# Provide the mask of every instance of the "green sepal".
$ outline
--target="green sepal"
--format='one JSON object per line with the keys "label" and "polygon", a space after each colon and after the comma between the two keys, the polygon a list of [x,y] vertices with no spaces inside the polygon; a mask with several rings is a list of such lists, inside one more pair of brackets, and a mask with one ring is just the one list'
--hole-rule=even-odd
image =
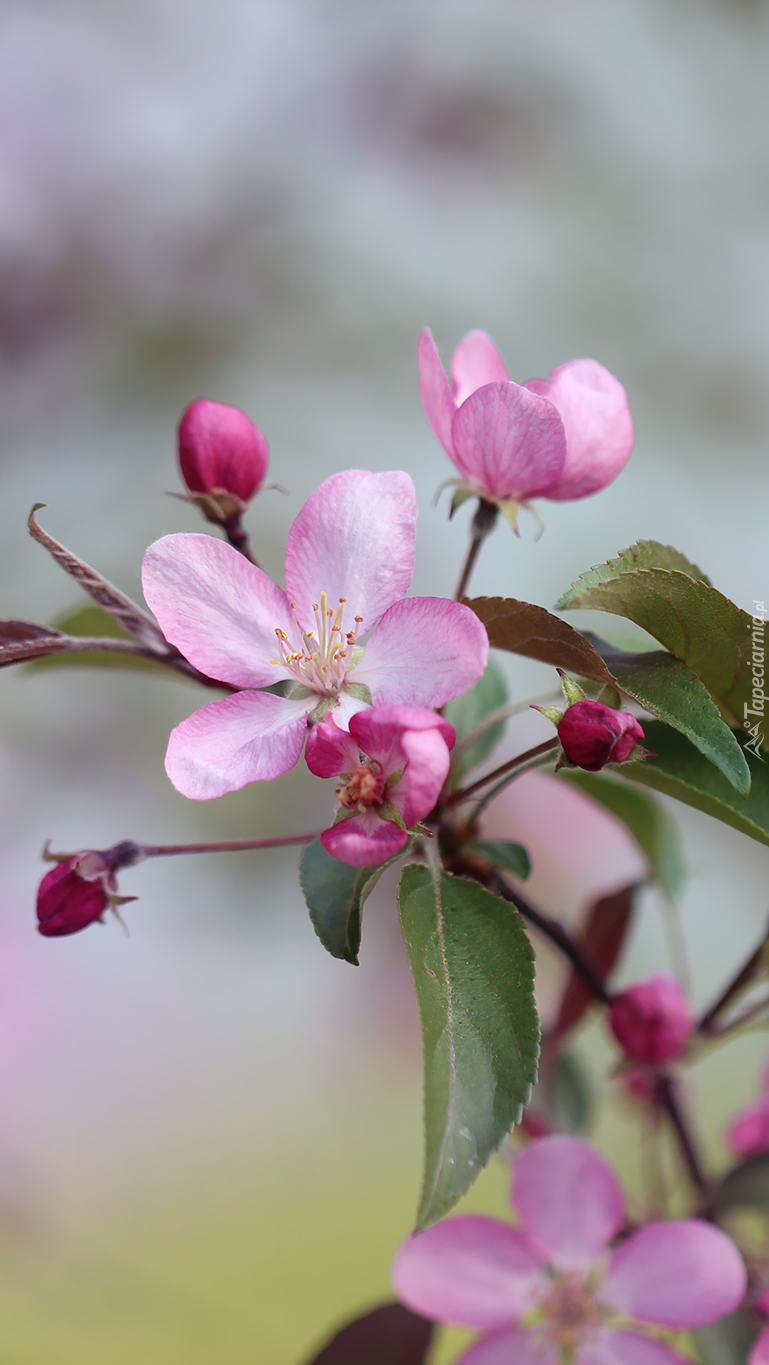
{"label": "green sepal", "polygon": [[473,497],[478,495],[468,488],[462,487],[456,489],[452,497],[449,510],[448,519],[452,520],[455,514],[464,503]]}
{"label": "green sepal", "polygon": [[393,823],[404,832],[408,832],[402,814],[391,801],[384,801],[377,809],[378,815],[383,819]]}
{"label": "green sepal", "polygon": [[512,529],[517,536],[520,534],[518,520],[521,505],[517,502],[513,501],[507,501],[499,504],[503,514],[510,524]]}
{"label": "green sepal", "polygon": [[373,704],[370,689],[366,684],[353,682],[346,682],[343,687],[343,691],[355,699],[364,703],[369,706]]}

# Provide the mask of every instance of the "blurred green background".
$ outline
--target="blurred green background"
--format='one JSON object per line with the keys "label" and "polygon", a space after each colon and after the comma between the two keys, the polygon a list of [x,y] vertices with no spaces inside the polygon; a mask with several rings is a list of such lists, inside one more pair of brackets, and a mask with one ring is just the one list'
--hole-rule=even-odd
{"label": "blurred green background", "polygon": [[[626,383],[637,427],[636,454],[615,486],[585,503],[545,505],[546,535],[497,533],[485,550],[474,587],[550,604],[581,571],[643,535],[675,543],[743,607],[769,597],[765,522],[769,405],[769,5],[756,0],[157,0],[3,0],[0,4],[0,508],[4,614],[45,621],[78,602],[78,592],[24,531],[29,506],[44,500],[43,525],[133,593],[144,547],[161,533],[199,527],[192,510],[175,500],[174,429],[183,406],[200,394],[243,406],[271,440],[271,475],[289,494],[264,493],[248,516],[259,559],[278,577],[289,522],[318,481],[342,467],[410,470],[421,502],[415,592],[450,594],[465,547],[467,508],[448,527],[431,494],[450,470],[419,409],[413,356],[420,327],[430,324],[446,356],[469,327],[491,331],[521,381],[576,355],[594,355]],[[387,1295],[391,1257],[414,1217],[420,1162],[420,1059],[415,1007],[388,886],[369,903],[360,969],[327,959],[311,931],[290,852],[151,864],[124,875],[131,938],[114,925],[63,941],[39,939],[32,916],[41,847],[105,846],[123,837],[161,841],[253,837],[316,827],[328,817],[329,794],[303,771],[204,807],[185,802],[166,782],[161,761],[169,728],[209,697],[153,675],[5,671],[0,680],[3,873],[0,903],[0,1344],[1,1365],[300,1365],[336,1323]],[[682,907],[696,1000],[703,1003],[758,937],[767,914],[767,851],[694,812],[680,811],[690,878]],[[574,916],[592,892],[640,870],[621,833],[603,825],[580,853],[566,811],[549,825],[523,797],[505,818],[535,857],[535,890],[551,909]],[[760,1034],[701,1067],[692,1081],[697,1117],[714,1162],[727,1116],[750,1097],[767,1046]],[[666,963],[660,904],[649,892],[620,977],[628,981]],[[611,1099],[597,1134],[633,1186],[640,1158],[630,1117]],[[471,1196],[472,1205],[503,1213],[506,1165],[498,1158]],[[579,1042],[607,1096],[613,1052],[596,1025]],[[523,663],[509,670],[515,695],[547,682],[542,669]]]}

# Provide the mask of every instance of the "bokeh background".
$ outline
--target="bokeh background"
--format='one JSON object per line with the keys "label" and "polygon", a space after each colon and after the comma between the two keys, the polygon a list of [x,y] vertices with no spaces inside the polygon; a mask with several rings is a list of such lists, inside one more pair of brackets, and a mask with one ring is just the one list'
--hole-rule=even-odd
{"label": "bokeh background", "polygon": [[[44,500],[44,525],[126,589],[136,592],[142,549],[160,533],[198,528],[193,511],[175,500],[174,426],[184,405],[201,394],[244,406],[272,442],[272,475],[289,493],[265,493],[248,516],[260,560],[279,577],[286,531],[303,500],[324,476],[347,466],[409,469],[421,497],[416,592],[450,594],[466,543],[467,508],[450,527],[430,499],[449,469],[419,410],[413,353],[420,328],[429,323],[446,355],[469,327],[491,331],[520,380],[576,355],[593,355],[620,376],[629,391],[637,429],[636,454],[617,484],[592,501],[546,506],[546,535],[497,533],[476,573],[477,591],[512,593],[549,606],[578,573],[643,535],[675,543],[742,606],[769,597],[765,523],[769,401],[769,6],[761,0],[119,0],[3,0],[0,4],[0,402],[3,614],[45,621],[79,601],[73,586],[25,533],[28,507]],[[290,852],[168,861],[125,874],[130,939],[115,925],[57,942],[35,935],[33,908],[41,847],[105,846],[123,837],[164,840],[255,837],[322,825],[330,797],[306,772],[199,808],[168,785],[161,763],[168,729],[208,697],[164,677],[74,670],[2,673],[0,975],[0,1354],[4,1365],[300,1365],[335,1323],[387,1295],[390,1258],[414,1217],[420,1158],[420,1056],[411,986],[387,886],[369,904],[360,969],[326,958],[310,928]],[[767,851],[700,815],[678,808],[690,878],[681,908],[698,1004],[757,939],[767,914]],[[577,840],[573,819],[528,792],[509,803],[509,834],[531,845],[538,895],[554,911],[576,913],[592,891],[639,873],[638,856],[609,821]],[[723,1160],[722,1124],[751,1095],[767,1043],[758,1035],[697,1070],[697,1112],[711,1161]],[[666,961],[661,907],[650,892],[619,979],[628,981]],[[634,1182],[638,1156],[627,1114],[610,1098],[596,1135]],[[579,1043],[607,1097],[613,1052],[596,1026]],[[475,1206],[503,1212],[506,1167],[499,1158],[472,1195]],[[544,685],[534,664],[509,669],[514,694]]]}

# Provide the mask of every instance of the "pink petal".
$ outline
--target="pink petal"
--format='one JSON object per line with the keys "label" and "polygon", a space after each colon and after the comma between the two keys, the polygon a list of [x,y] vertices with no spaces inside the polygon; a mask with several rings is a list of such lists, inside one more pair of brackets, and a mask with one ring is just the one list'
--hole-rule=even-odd
{"label": "pink petal", "polygon": [[719,1229],[699,1219],[652,1223],[632,1235],[614,1254],[607,1279],[600,1292],[600,1299],[641,1321],[674,1328],[698,1328],[714,1322],[735,1309],[744,1295],[747,1281],[745,1267],[734,1243]]}
{"label": "pink petal", "polygon": [[170,735],[165,763],[167,775],[177,790],[190,799],[207,800],[238,790],[253,782],[273,779],[288,771],[298,761],[306,733],[307,715],[317,698],[294,702],[268,693],[245,691],[204,706],[175,728]]}
{"label": "pink petal", "polygon": [[[297,615],[304,628],[316,628],[311,605],[319,603],[321,592],[327,593],[329,607],[335,611],[341,598],[346,599],[343,630],[369,631],[387,608],[403,597],[409,587],[414,567],[417,507],[413,483],[407,474],[398,470],[380,474],[351,469],[327,478],[307,500],[289,531],[284,568],[288,597],[297,604]],[[363,625],[354,628],[355,616],[363,617]]]}
{"label": "pink petal", "polygon": [[533,1332],[529,1331],[514,1330],[496,1333],[483,1338],[457,1359],[454,1365],[560,1365],[561,1354],[543,1341]]}
{"label": "pink petal", "polygon": [[394,856],[403,849],[408,841],[408,834],[393,822],[381,819],[372,809],[361,814],[356,814],[334,825],[322,833],[321,842],[330,855],[351,866],[360,867],[376,866]]}
{"label": "pink petal", "polygon": [[417,350],[420,395],[428,421],[450,458],[454,458],[451,426],[457,405],[430,330],[425,327],[419,339]]}
{"label": "pink petal", "polygon": [[509,381],[510,375],[504,360],[491,338],[484,331],[474,330],[467,334],[460,342],[452,357],[452,383],[455,403],[458,407],[478,388],[491,383]]}
{"label": "pink petal", "polygon": [[145,553],[142,576],[145,599],[157,618],[167,639],[197,668],[212,678],[243,687],[267,686],[290,676],[285,668],[269,663],[277,654],[276,627],[285,630],[292,638],[296,632],[286,594],[262,571],[227,544],[206,534],[172,534],[152,544]]}
{"label": "pink petal", "polygon": [[511,382],[488,384],[475,391],[459,408],[452,425],[455,461],[462,472],[490,499],[522,501],[547,492],[561,477],[566,457],[566,438],[561,418],[551,402]]}
{"label": "pink petal", "polygon": [[600,1258],[624,1220],[624,1200],[617,1176],[606,1160],[587,1142],[570,1136],[554,1136],[535,1141],[516,1160],[513,1199],[527,1236],[544,1259],[560,1269],[587,1268]]}
{"label": "pink petal", "polygon": [[547,1292],[548,1282],[542,1270],[527,1249],[522,1235],[508,1224],[485,1216],[463,1215],[450,1218],[414,1236],[401,1247],[394,1265],[393,1280],[397,1296],[411,1309],[437,1321],[484,1330],[510,1326]]}
{"label": "pink petal", "polygon": [[577,1351],[574,1365],[692,1365],[692,1361],[673,1351],[664,1343],[632,1332],[616,1331],[603,1331],[597,1341]]}
{"label": "pink petal", "polygon": [[335,720],[329,713],[321,723],[312,727],[308,735],[305,753],[306,762],[311,772],[318,777],[327,778],[346,772],[352,772],[358,767],[360,761],[358,744],[347,731],[341,729],[336,725]]}
{"label": "pink petal", "polygon": [[484,671],[488,657],[488,638],[485,628],[469,608],[442,598],[409,598],[397,603],[387,611],[366,644],[364,656],[357,668],[349,675],[349,680],[369,685],[374,705],[401,704],[420,707],[438,707],[471,688]]}
{"label": "pink petal", "polygon": [[632,421],[625,390],[618,380],[600,364],[590,359],[571,360],[550,373],[547,397],[560,413],[566,434],[567,448],[566,463],[556,487],[544,495],[553,500],[570,500],[590,495],[604,488],[614,480],[624,467],[632,451],[634,438]]}
{"label": "pink petal", "polygon": [[450,764],[450,754],[444,739],[438,729],[420,732],[411,730],[404,733],[401,743],[407,759],[406,773],[408,781],[401,812],[408,828],[425,819],[434,809],[448,773]]}
{"label": "pink petal", "polygon": [[741,1156],[746,1157],[769,1151],[769,1101],[765,1098],[754,1105],[746,1109],[733,1120],[727,1131],[727,1139],[731,1148]]}
{"label": "pink petal", "polygon": [[747,1361],[747,1365],[769,1365],[769,1328],[765,1328],[761,1333],[754,1344],[749,1354]]}
{"label": "pink petal", "polygon": [[349,729],[365,752],[380,761],[389,753],[405,731],[438,731],[449,748],[453,748],[456,741],[456,732],[453,726],[434,711],[423,707],[387,705],[370,708],[358,713],[350,722]]}

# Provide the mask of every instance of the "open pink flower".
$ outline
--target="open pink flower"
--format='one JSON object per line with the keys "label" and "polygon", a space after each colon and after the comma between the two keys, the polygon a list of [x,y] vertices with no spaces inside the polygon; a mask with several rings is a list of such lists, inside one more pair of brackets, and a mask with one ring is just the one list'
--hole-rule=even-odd
{"label": "open pink flower", "polygon": [[340,805],[334,825],[320,836],[327,853],[352,866],[375,866],[402,851],[408,840],[408,831],[433,810],[449,770],[451,748],[457,739],[453,726],[428,709],[405,706],[371,707],[350,717],[349,733],[339,728],[330,715],[311,730],[306,747],[306,759],[311,772],[320,777],[341,777],[336,789]]}
{"label": "open pink flower", "polygon": [[727,1130],[727,1140],[731,1148],[739,1155],[745,1158],[769,1151],[769,1068],[763,1076],[758,1100],[738,1113],[732,1121]]}
{"label": "open pink flower", "polygon": [[[436,707],[465,692],[482,674],[488,657],[487,633],[475,614],[461,604],[438,598],[405,598],[414,567],[416,504],[412,480],[403,472],[374,473],[353,470],[331,476],[313,493],[299,513],[289,533],[285,563],[286,592],[229,545],[202,534],[172,534],[149,547],[143,563],[144,593],[168,640],[201,671],[242,691],[201,708],[170,734],[165,770],[178,791],[193,799],[209,799],[282,774],[298,762],[311,712],[317,719],[330,710],[343,728],[355,712],[370,704]],[[287,697],[261,690],[282,681],[294,685]]]}
{"label": "open pink flower", "polygon": [[683,1358],[657,1337],[646,1334],[644,1328],[692,1329],[713,1323],[739,1305],[746,1288],[746,1272],[736,1246],[720,1229],[697,1219],[650,1223],[609,1251],[625,1217],[623,1193],[613,1169],[591,1145],[574,1137],[552,1136],[532,1143],[517,1159],[512,1201],[521,1221],[516,1228],[487,1217],[469,1215],[451,1218],[413,1237],[399,1250],[393,1278],[399,1298],[413,1310],[435,1320],[481,1331],[483,1337],[460,1358],[463,1365],[560,1365],[565,1349],[572,1365],[684,1365]]}
{"label": "open pink flower", "polygon": [[624,388],[608,370],[592,359],[571,360],[553,370],[547,380],[533,380],[522,386],[511,380],[504,361],[490,337],[482,331],[469,332],[453,353],[450,383],[429,329],[423,330],[418,347],[419,387],[428,421],[469,489],[493,503],[518,505],[538,496],[554,500],[573,500],[602,490],[616,478],[629,458],[633,444],[632,422]]}

